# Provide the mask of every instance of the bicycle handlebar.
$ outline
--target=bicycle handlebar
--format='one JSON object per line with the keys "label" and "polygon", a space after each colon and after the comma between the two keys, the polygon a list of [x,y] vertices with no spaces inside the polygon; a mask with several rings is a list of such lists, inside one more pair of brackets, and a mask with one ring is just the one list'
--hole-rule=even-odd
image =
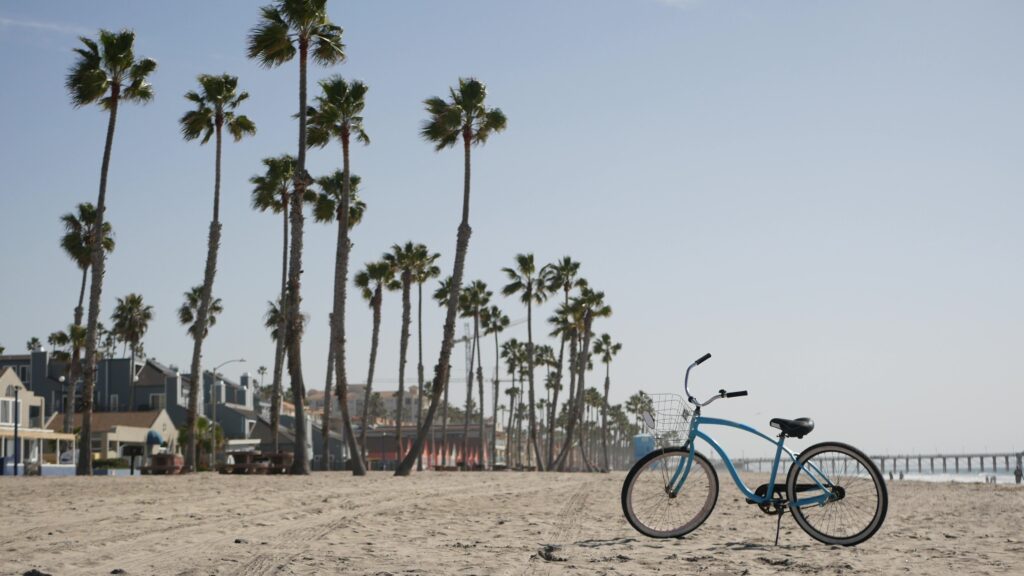
{"label": "bicycle handlebar", "polygon": [[706,353],[695,361],[687,368],[684,381],[684,390],[687,396],[687,400],[696,406],[701,407],[706,405],[720,398],[731,398],[744,396],[748,395],[747,390],[728,392],[723,389],[717,394],[704,403],[701,403],[689,393],[688,384],[689,373],[694,367],[698,366],[707,360],[711,358],[711,353]]}

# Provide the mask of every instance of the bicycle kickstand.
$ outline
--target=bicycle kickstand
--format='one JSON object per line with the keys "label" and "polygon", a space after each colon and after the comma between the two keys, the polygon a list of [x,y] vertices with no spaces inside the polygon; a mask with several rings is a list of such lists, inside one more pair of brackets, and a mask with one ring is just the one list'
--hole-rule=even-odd
{"label": "bicycle kickstand", "polygon": [[776,536],[775,541],[775,546],[778,546],[779,542],[779,536],[781,528],[781,523],[785,510],[781,510],[778,515],[777,526]]}

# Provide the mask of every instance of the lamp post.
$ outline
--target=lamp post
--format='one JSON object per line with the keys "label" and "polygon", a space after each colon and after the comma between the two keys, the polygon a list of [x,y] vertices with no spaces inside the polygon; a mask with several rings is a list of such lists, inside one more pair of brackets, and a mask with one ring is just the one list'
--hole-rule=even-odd
{"label": "lamp post", "polygon": [[14,455],[13,472],[14,476],[18,476],[18,466],[21,454],[20,453],[19,429],[20,419],[20,387],[15,387],[14,418]]}
{"label": "lamp post", "polygon": [[212,380],[210,392],[211,402],[210,435],[211,433],[211,450],[212,458],[211,467],[216,464],[217,458],[216,433],[216,405],[217,401],[216,390],[218,378],[218,370],[224,366],[234,363],[245,363],[246,361],[243,357],[237,359],[229,360],[218,365],[212,370]]}

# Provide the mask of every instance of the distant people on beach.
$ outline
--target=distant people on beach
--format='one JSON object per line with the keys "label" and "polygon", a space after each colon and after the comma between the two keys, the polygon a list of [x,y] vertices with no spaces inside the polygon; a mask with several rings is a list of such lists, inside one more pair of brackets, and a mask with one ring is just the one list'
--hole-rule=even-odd
{"label": "distant people on beach", "polygon": [[899,480],[904,480],[904,473],[905,472],[901,471],[899,473]]}
{"label": "distant people on beach", "polygon": [[1014,475],[1016,484],[1021,484],[1024,477],[1024,471],[1019,464],[1014,471]]}
{"label": "distant people on beach", "polygon": [[889,479],[890,481],[894,480],[894,476],[892,471],[890,469],[889,474]]}

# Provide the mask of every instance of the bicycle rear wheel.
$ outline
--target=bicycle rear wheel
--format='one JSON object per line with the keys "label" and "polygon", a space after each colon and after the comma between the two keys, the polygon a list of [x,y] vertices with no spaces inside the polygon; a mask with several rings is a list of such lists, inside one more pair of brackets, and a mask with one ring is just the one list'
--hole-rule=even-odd
{"label": "bicycle rear wheel", "polygon": [[[815,445],[802,452],[797,461],[790,469],[787,479],[787,489],[791,512],[798,525],[812,537],[827,544],[851,546],[864,542],[881,527],[887,512],[887,490],[881,472],[871,460],[856,448],[842,443],[828,442]],[[822,504],[813,503],[798,507],[795,503],[800,498],[809,498],[821,493],[818,484],[832,491],[832,496]]]}
{"label": "bicycle rear wheel", "polygon": [[689,455],[689,448],[673,447],[656,450],[639,460],[630,471],[624,482],[621,496],[623,511],[628,522],[640,533],[653,538],[678,538],[692,531],[701,525],[711,513],[716,503],[719,489],[717,474],[707,458],[699,453],[694,453],[694,460],[684,484],[676,495],[671,494],[669,485],[679,466]]}

